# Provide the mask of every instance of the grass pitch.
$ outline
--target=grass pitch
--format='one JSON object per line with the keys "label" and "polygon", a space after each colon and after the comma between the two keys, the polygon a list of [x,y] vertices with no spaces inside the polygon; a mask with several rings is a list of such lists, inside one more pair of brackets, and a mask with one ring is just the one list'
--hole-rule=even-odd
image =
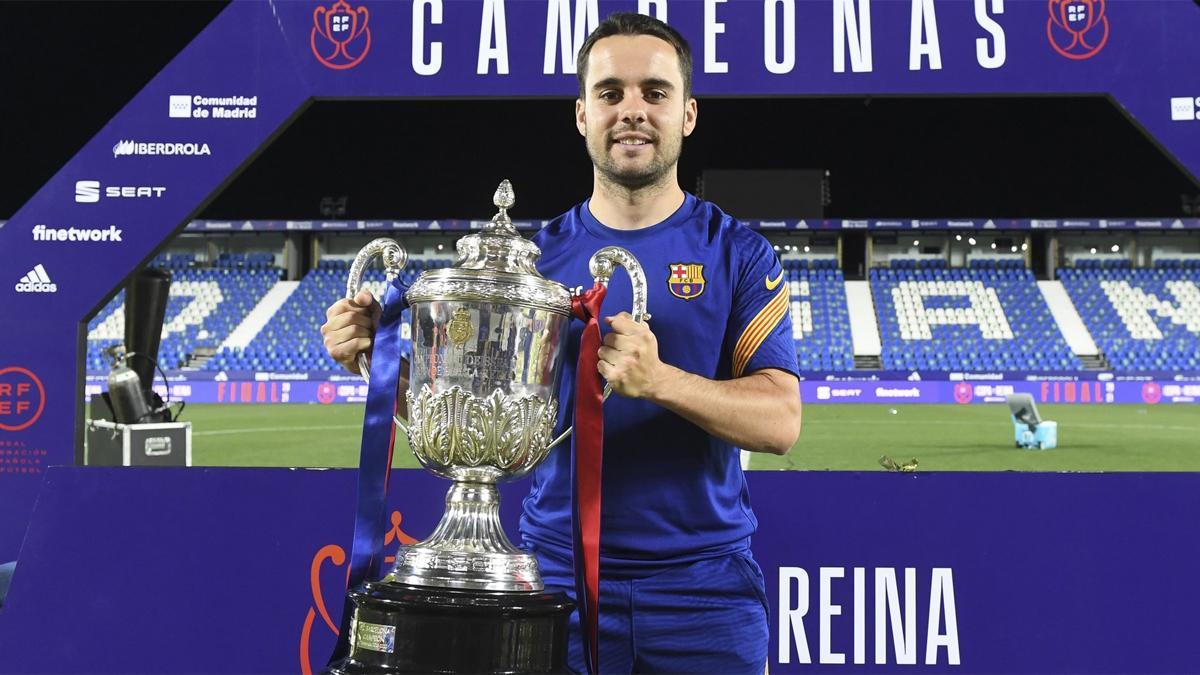
{"label": "grass pitch", "polygon": [[[878,459],[885,454],[902,464],[917,458],[919,471],[1200,471],[1200,405],[1146,406],[1124,405],[1040,405],[1039,412],[1059,424],[1059,448],[1041,452],[1013,448],[1013,431],[1005,405],[879,405],[806,405],[801,438],[787,456],[752,455],[750,470],[882,470]],[[361,405],[189,405],[180,420],[193,422],[193,461],[197,466],[272,466],[357,467],[363,409]],[[395,467],[418,467],[402,435],[398,434]]]}

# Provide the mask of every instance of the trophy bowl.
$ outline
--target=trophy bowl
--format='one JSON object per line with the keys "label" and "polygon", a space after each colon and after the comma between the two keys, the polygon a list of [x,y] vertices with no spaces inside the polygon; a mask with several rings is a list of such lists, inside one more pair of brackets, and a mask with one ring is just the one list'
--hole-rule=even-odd
{"label": "trophy bowl", "polygon": [[[499,522],[497,482],[519,478],[535,468],[568,433],[552,438],[558,414],[557,396],[571,313],[571,295],[564,285],[540,276],[535,265],[541,253],[537,245],[519,235],[507,213],[516,198],[507,179],[497,190],[493,200],[499,211],[484,229],[457,241],[457,259],[452,267],[424,271],[405,294],[411,315],[412,354],[407,397],[409,421],[395,420],[407,435],[411,450],[424,468],[453,482],[447,494],[445,512],[433,534],[422,542],[401,548],[383,583],[484,591],[536,592],[544,589],[534,556],[513,546]],[[626,250],[609,246],[594,253],[589,270],[598,283],[608,283],[616,264],[626,268],[633,282],[635,320],[646,319],[646,277],[636,259]],[[379,238],[362,249],[352,265],[347,285],[348,297],[358,293],[366,266],[377,256],[382,257],[390,279],[401,272],[408,256],[396,241]],[[360,371],[369,373],[369,360],[360,354]]]}

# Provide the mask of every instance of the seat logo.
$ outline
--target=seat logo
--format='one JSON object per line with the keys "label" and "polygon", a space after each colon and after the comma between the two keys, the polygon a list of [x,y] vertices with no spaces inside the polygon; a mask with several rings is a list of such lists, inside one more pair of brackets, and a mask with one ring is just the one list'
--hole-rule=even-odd
{"label": "seat logo", "polygon": [[99,201],[100,191],[100,182],[93,180],[80,180],[76,182],[76,192],[75,201],[82,203],[94,203]]}

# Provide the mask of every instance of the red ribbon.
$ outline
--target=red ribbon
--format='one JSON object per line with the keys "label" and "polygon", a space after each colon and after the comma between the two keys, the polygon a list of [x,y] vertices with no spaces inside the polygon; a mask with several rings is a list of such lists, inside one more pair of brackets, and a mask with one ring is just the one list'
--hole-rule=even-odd
{"label": "red ribbon", "polygon": [[589,673],[598,673],[599,550],[603,440],[603,381],[598,371],[598,350],[601,345],[599,318],[607,287],[597,282],[591,290],[572,298],[572,314],[585,322],[580,347],[576,377],[575,418],[573,437],[574,457],[575,564],[577,595],[580,601],[581,626],[584,630],[586,659]]}

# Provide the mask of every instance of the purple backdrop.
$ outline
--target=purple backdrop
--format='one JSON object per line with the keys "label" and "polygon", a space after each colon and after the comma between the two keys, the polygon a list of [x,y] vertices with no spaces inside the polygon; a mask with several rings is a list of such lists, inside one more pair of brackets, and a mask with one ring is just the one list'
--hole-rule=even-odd
{"label": "purple backdrop", "polygon": [[[1193,569],[1200,545],[1187,525],[1200,515],[1200,474],[931,474],[754,472],[747,477],[761,526],[752,546],[767,579],[771,616],[771,672],[956,669],[966,672],[1191,672],[1200,655],[1189,610],[1200,600]],[[344,590],[346,549],[350,543],[355,472],[348,470],[228,469],[115,469],[62,467],[49,470],[8,603],[0,612],[0,672],[177,673],[307,672],[323,663],[332,646]],[[441,512],[447,482],[415,470],[396,471],[389,494],[393,525],[384,548],[391,555],[399,542],[428,536]],[[503,521],[512,535],[526,482],[503,489]]]}
{"label": "purple backdrop", "polygon": [[[0,335],[0,445],[20,470],[0,473],[0,560],[15,558],[46,466],[71,463],[82,437],[83,344],[87,319],[126,278],[191,217],[233,171],[314,97],[556,96],[567,105],[576,88],[569,56],[593,19],[614,10],[646,7],[679,28],[696,47],[696,91],[700,96],[883,94],[914,95],[1107,93],[1193,175],[1200,173],[1200,40],[1200,8],[1182,0],[1086,0],[859,2],[584,1],[356,2],[235,2],[218,17],[0,229],[0,269],[10,276],[0,287],[0,304],[11,321]],[[33,233],[38,226],[114,232],[123,236],[71,242],[42,241]],[[207,144],[208,153],[189,154],[143,153],[141,144]],[[1169,476],[1137,479],[1162,482],[1161,495],[1182,484]],[[1130,513],[1156,514],[1129,499]],[[1105,569],[1089,559],[1087,570]],[[577,15],[578,6],[597,11]]]}

